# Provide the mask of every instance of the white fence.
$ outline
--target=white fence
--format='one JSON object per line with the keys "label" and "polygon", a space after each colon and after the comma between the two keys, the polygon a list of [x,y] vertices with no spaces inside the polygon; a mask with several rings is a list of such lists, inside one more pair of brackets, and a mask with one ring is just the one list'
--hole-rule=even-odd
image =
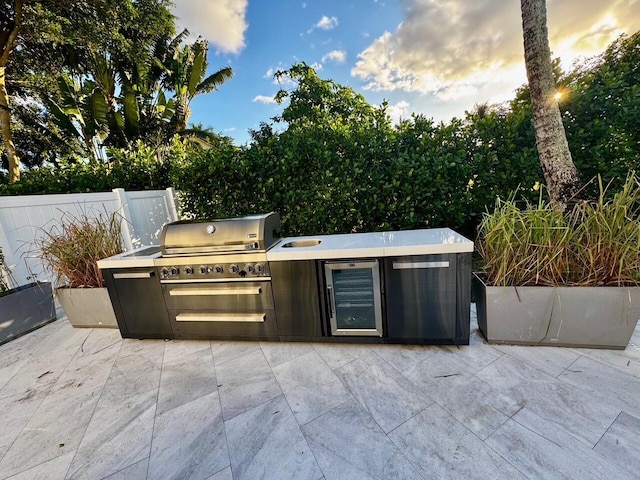
{"label": "white fence", "polygon": [[98,193],[21,196],[12,196],[0,197],[0,246],[4,253],[6,262],[18,284],[27,283],[35,278],[39,280],[51,280],[43,268],[33,242],[43,229],[48,229],[57,224],[65,214],[75,216],[84,214],[91,217],[118,212],[122,215],[122,243],[126,250],[145,245],[158,244],[162,225],[178,219],[175,195],[173,188],[162,190],[127,192],[123,189],[115,189],[111,192]]}

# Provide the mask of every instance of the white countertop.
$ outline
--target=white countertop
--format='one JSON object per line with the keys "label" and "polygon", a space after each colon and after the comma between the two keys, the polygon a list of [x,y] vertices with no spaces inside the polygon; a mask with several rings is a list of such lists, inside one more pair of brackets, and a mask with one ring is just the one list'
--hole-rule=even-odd
{"label": "white countertop", "polygon": [[[439,228],[435,229],[411,230],[402,231],[323,235],[283,238],[267,252],[267,261],[273,261],[357,258],[378,258],[396,256],[472,252],[474,247],[472,241],[448,228]],[[154,260],[161,256],[159,246],[146,246],[98,261],[98,267],[103,269],[114,268],[154,267]],[[300,242],[308,240],[321,240],[318,245],[306,247],[283,247],[290,242]]]}
{"label": "white countertop", "polygon": [[101,269],[120,268],[143,267],[154,267],[154,263],[153,260],[161,256],[160,247],[158,246],[144,246],[139,248],[97,261],[97,266]]}
{"label": "white countertop", "polygon": [[[267,261],[304,260],[350,258],[380,257],[473,252],[473,242],[448,228],[438,228],[436,229],[410,230],[403,231],[311,236],[284,238],[267,252]],[[307,240],[321,240],[317,246],[284,248],[288,242],[299,242]]]}

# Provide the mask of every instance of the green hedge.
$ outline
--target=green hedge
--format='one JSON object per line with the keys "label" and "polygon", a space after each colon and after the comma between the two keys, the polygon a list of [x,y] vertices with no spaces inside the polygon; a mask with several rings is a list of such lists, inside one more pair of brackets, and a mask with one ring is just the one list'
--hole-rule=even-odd
{"label": "green hedge", "polygon": [[124,188],[128,190],[147,190],[162,189],[172,185],[171,176],[171,167],[185,157],[186,153],[181,143],[176,140],[172,145],[163,151],[159,152],[139,142],[131,150],[119,149],[109,150],[111,163],[91,163],[85,162],[63,163],[58,166],[45,166],[22,172],[20,181],[13,184],[7,183],[6,174],[4,180],[0,177],[0,195],[22,195],[95,192],[109,191],[115,188]]}
{"label": "green hedge", "polygon": [[[502,158],[494,144],[470,148],[469,137],[472,133],[462,121],[435,127],[431,121],[418,117],[381,136],[381,131],[351,132],[326,126],[305,130],[304,135],[288,133],[274,134],[268,127],[258,132],[249,148],[240,149],[229,144],[219,149],[193,154],[172,173],[173,184],[182,194],[183,210],[201,218],[223,217],[270,211],[280,211],[285,235],[324,234],[448,226],[473,237],[478,222],[487,205],[492,205],[497,194],[506,194],[521,185],[532,186],[543,179],[534,149],[524,149],[508,159]],[[503,124],[497,116],[491,123],[492,130]]]}

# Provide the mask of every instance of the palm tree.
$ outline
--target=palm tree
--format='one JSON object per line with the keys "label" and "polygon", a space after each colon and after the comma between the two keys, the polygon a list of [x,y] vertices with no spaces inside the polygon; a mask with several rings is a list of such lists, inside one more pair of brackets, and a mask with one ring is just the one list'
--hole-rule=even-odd
{"label": "palm tree", "polygon": [[[50,115],[50,121],[57,126],[57,130],[60,134],[60,140],[82,145],[84,155],[92,161],[104,160],[101,148],[102,143],[109,133],[109,108],[101,89],[93,79],[85,79],[81,82],[78,78],[73,78],[67,74],[61,74],[58,83],[58,92],[57,99],[48,98],[44,100]],[[53,137],[53,129],[45,125],[43,126]]]}
{"label": "palm tree", "polygon": [[187,45],[183,47],[175,46],[172,57],[166,61],[167,74],[163,82],[166,89],[175,93],[175,110],[171,122],[177,133],[186,131],[187,122],[190,115],[190,103],[199,94],[215,91],[227,80],[233,77],[232,67],[225,67],[205,78],[208,64],[207,58],[208,48],[208,41],[199,37],[192,45]]}
{"label": "palm tree", "polygon": [[20,177],[20,169],[19,171],[20,160],[18,156],[14,145],[11,127],[11,111],[9,101],[9,97],[6,87],[6,66],[11,54],[17,43],[18,35],[22,20],[23,6],[23,0],[16,0],[13,2],[3,2],[0,7],[0,13],[2,14],[0,18],[0,134],[2,135],[4,147],[8,158],[9,168],[9,181],[14,182],[18,181]]}
{"label": "palm tree", "polygon": [[526,68],[530,91],[537,147],[549,194],[555,207],[564,212],[574,202],[582,185],[570,153],[562,120],[556,97],[556,92],[549,45],[546,14],[546,0],[521,0],[521,7]]}

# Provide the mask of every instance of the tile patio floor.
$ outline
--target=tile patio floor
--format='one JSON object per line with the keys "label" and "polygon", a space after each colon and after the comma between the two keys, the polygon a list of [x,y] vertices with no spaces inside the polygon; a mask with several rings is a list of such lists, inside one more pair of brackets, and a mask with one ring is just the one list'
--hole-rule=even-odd
{"label": "tile patio floor", "polygon": [[613,479],[640,478],[640,327],[625,351],[586,350],[540,347],[490,346],[483,342],[472,321],[472,339],[469,347],[373,346],[247,342],[122,340],[117,330],[73,329],[66,320],[61,320],[0,347],[0,478],[23,479],[218,479],[465,479],[574,478]]}

